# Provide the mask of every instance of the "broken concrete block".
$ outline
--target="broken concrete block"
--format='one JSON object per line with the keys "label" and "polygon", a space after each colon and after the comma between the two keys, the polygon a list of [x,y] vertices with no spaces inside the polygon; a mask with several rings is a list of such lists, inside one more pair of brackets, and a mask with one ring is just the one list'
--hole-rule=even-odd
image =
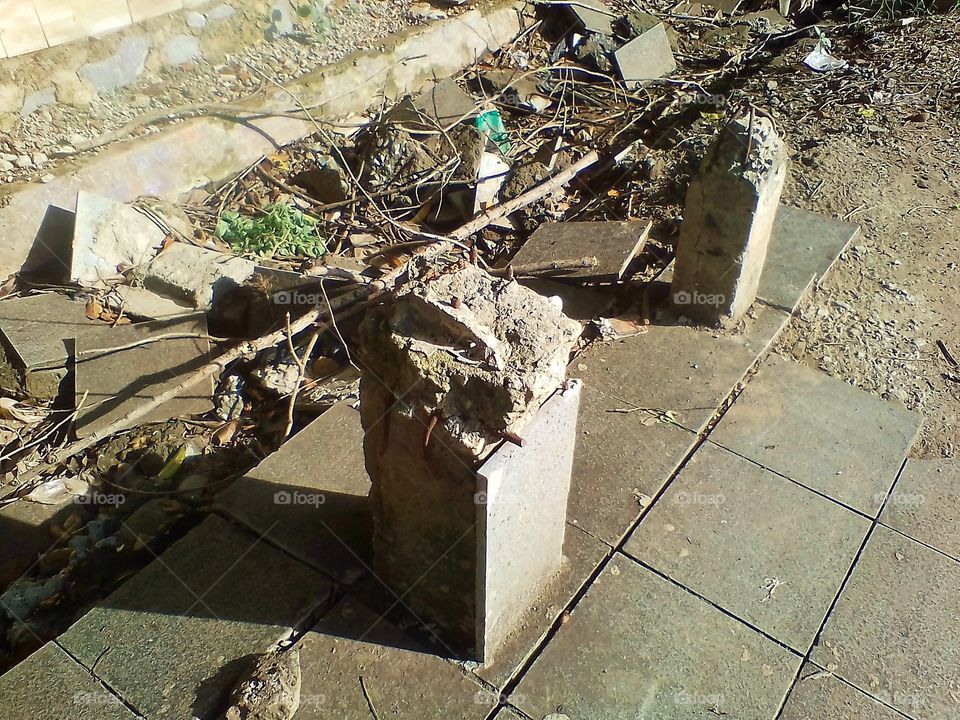
{"label": "broken concrete block", "polygon": [[672,286],[673,302],[684,315],[712,325],[724,319],[739,321],[755,300],[785,179],[788,159],[786,147],[768,118],[757,116],[734,119],[723,128],[689,186],[684,217],[676,250],[676,264]]}
{"label": "broken concrete block", "polygon": [[132,206],[116,202],[81,190],[78,194],[70,276],[72,280],[83,286],[101,288],[117,282],[124,270],[145,264],[159,251],[167,234],[155,222]]}
{"label": "broken concrete block", "polygon": [[[179,384],[185,377],[208,362],[209,349],[205,317],[195,314],[179,320],[145,323],[112,328],[108,339],[100,336],[95,344],[79,337],[76,345],[75,376],[76,400],[79,410],[75,423],[76,434],[81,437],[97,431],[149,400]],[[213,379],[208,377],[150,412],[142,422],[164,421],[177,416],[208,412],[212,407]],[[183,334],[189,337],[166,339],[120,350],[111,349],[162,335]]]}
{"label": "broken concrete block", "polygon": [[616,15],[602,0],[578,0],[578,2],[569,4],[567,7],[577,30],[605,35],[612,35],[612,21]]}
{"label": "broken concrete block", "polygon": [[218,297],[241,285],[255,273],[256,265],[253,261],[188,244],[174,243],[154,258],[145,268],[143,274],[143,283],[146,288],[163,295],[185,300],[197,308],[210,307]]}
{"label": "broken concrete block", "polygon": [[633,90],[642,86],[645,82],[663,77],[674,71],[677,67],[665,26],[661,21],[617,50],[614,57],[622,78],[628,89]]}
{"label": "broken concrete block", "polygon": [[541,224],[521,248],[512,261],[513,267],[528,266],[546,266],[552,263],[575,263],[581,260],[595,260],[596,264],[586,267],[572,267],[555,271],[546,271],[542,274],[585,281],[614,282],[623,277],[629,265],[646,243],[652,223],[648,221],[602,222],[553,222]]}
{"label": "broken concrete block", "polygon": [[[564,499],[560,517],[564,518],[569,471],[553,464],[567,455],[560,426],[575,425],[569,414],[576,406],[557,398],[540,407],[564,383],[566,359],[581,330],[579,324],[563,316],[552,302],[515,283],[497,279],[471,265],[436,274],[418,263],[391,307],[367,319],[362,328],[361,418],[364,428],[364,453],[372,484],[371,497],[375,524],[374,569],[395,592],[403,592],[410,607],[438,626],[451,644],[480,657],[491,652],[511,621],[503,592],[528,596],[545,582],[543,566],[525,560],[520,586],[496,580],[507,560],[499,556],[509,544],[511,558],[525,557],[516,544],[505,542],[498,532],[514,526],[514,512],[524,517],[529,529],[549,545],[554,539],[556,518],[532,500],[548,482],[551,497]],[[550,442],[531,441],[532,464],[528,455],[496,461],[504,437],[536,436],[541,422],[553,425]],[[489,508],[480,506],[485,481],[476,474],[485,460],[493,464],[487,478],[498,488],[501,475],[515,478],[509,490],[517,504],[498,500]],[[511,473],[522,464],[556,469],[543,479],[518,478]],[[558,557],[556,553],[539,546],[545,558]],[[522,510],[532,504],[539,506],[535,515]],[[565,420],[551,419],[557,411]]]}
{"label": "broken concrete block", "polygon": [[71,354],[68,345],[73,338],[96,335],[110,329],[102,323],[91,320],[85,316],[84,304],[55,293],[45,293],[33,296],[0,301],[0,334],[3,340],[0,361],[0,389],[12,395],[24,395],[40,401],[52,400],[57,396],[60,383],[67,373],[66,366]]}

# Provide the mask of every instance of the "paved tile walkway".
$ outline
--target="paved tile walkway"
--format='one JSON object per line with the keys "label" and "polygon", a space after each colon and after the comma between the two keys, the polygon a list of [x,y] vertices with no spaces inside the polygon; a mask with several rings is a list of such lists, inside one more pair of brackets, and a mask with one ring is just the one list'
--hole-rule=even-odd
{"label": "paved tile walkway", "polygon": [[[246,657],[299,630],[304,698],[296,719],[368,720],[373,717],[497,720],[680,720],[721,717],[737,720],[955,720],[960,714],[960,490],[956,464],[904,462],[921,418],[826,376],[775,357],[756,363],[787,318],[783,311],[760,303],[756,316],[740,336],[682,327],[651,327],[645,335],[595,346],[572,364],[585,383],[563,571],[534,605],[495,661],[484,667],[448,658],[431,639],[432,629],[404,614],[403,603],[370,574],[368,549],[349,533],[368,521],[357,415],[344,405],[320,418],[223,496],[218,512],[77,623],[69,632],[0,679],[0,699],[29,692],[36,702],[19,716],[30,720],[62,717],[41,709],[75,687],[116,696],[148,720],[208,716]],[[796,291],[826,269],[843,244],[845,228],[811,249],[808,258],[766,291],[791,307]],[[320,493],[337,502],[301,505],[276,501],[277,493]],[[132,717],[126,706],[107,704],[82,717],[109,720]]]}

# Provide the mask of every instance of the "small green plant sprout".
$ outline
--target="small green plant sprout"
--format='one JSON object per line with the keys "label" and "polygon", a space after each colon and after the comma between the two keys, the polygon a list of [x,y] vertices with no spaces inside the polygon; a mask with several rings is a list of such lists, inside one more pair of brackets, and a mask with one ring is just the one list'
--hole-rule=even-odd
{"label": "small green plant sprout", "polygon": [[216,235],[229,244],[236,254],[261,258],[272,257],[320,257],[327,252],[326,242],[318,233],[318,220],[285,203],[270,204],[258,217],[248,217],[232,211],[223,212],[217,224]]}

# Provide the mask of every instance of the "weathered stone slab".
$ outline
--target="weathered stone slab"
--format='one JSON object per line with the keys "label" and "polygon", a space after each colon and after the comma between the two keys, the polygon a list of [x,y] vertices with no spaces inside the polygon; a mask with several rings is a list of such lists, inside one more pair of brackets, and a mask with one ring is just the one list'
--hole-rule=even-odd
{"label": "weathered stone slab", "polygon": [[0,720],[131,720],[136,717],[116,696],[54,643],[50,642],[0,678]]}
{"label": "weathered stone slab", "polygon": [[896,477],[921,423],[919,416],[828,376],[772,355],[711,433],[711,440],[793,480],[875,518]]}
{"label": "weathered stone slab", "polygon": [[854,720],[900,720],[903,716],[823,669],[812,663],[807,663],[801,671],[800,677],[791,692],[779,720]]}
{"label": "weathered stone slab", "polygon": [[698,450],[661,498],[650,508],[624,548],[629,554],[804,655],[809,648],[869,529],[868,520],[709,442]]}
{"label": "weathered stone slab", "polygon": [[616,63],[622,78],[630,90],[635,90],[647,82],[658,79],[675,71],[677,67],[664,23],[658,23],[618,49],[615,54]]}
{"label": "weathered stone slab", "polygon": [[78,195],[71,265],[71,280],[85,287],[105,288],[121,279],[121,274],[124,270],[145,264],[160,250],[167,233],[145,215],[139,212],[132,206],[119,203],[81,190]]}
{"label": "weathered stone slab", "polygon": [[459,87],[456,81],[451,78],[444,78],[425,90],[413,100],[413,106],[417,112],[433,120],[440,126],[445,128],[476,116],[478,112],[476,101]]}
{"label": "weathered stone slab", "polygon": [[[80,337],[76,344],[75,381],[76,403],[80,408],[75,424],[75,432],[81,437],[97,431],[123,416],[134,408],[176,386],[188,375],[209,362],[209,343],[204,315],[195,315],[180,319],[128,325],[110,329],[110,335],[99,334],[95,343]],[[179,416],[204,413],[212,409],[213,378],[206,378],[178,396],[150,411],[144,418],[144,422],[161,421]],[[173,338],[117,351],[102,351],[166,334],[192,334],[200,337]]]}
{"label": "weathered stone slab", "polygon": [[182,720],[187,717],[207,717],[218,700],[235,683],[244,657],[265,651],[308,617],[331,594],[331,584],[313,571],[268,546],[261,538],[241,530],[216,517],[212,516],[82,618],[59,639],[62,645],[88,669],[96,665],[96,673],[139,712],[152,720]]}
{"label": "weathered stone slab", "polygon": [[278,450],[220,494],[218,501],[224,509],[258,534],[269,534],[270,541],[309,565],[344,582],[356,579],[371,562],[372,517],[368,499],[370,482],[365,469],[362,444],[363,436],[359,413],[345,401],[332,407],[285,443]]}
{"label": "weathered stone slab", "polygon": [[455,663],[438,655],[436,649],[427,649],[384,619],[353,600],[345,599],[333,608],[299,643],[302,673],[301,704],[294,720],[368,720],[372,717],[370,705],[374,706],[379,717],[408,717],[426,720],[483,720],[490,711],[489,692],[472,682]]}
{"label": "weathered stone slab", "polygon": [[209,307],[219,298],[238,287],[254,275],[257,266],[252,261],[232,255],[228,255],[185,243],[174,243],[150,262],[143,271],[143,284],[149,290],[178,299],[184,300],[198,308]]}
{"label": "weathered stone slab", "polygon": [[859,225],[844,222],[785,205],[780,205],[774,223],[766,261],[757,292],[758,297],[766,302],[792,312],[815,279],[824,277],[839,256],[859,233]]}
{"label": "weathered stone slab", "polygon": [[848,583],[834,608],[810,659],[857,687],[911,717],[932,720],[953,720],[957,715],[957,689],[960,684],[960,589],[960,564],[879,524],[872,535]]}
{"label": "weathered stone slab", "polygon": [[743,720],[767,720],[774,717],[802,659],[694,596],[621,555],[615,556],[522,679],[510,701],[531,717],[542,718],[560,707],[571,718],[603,718],[607,720],[680,720],[720,713]]}
{"label": "weathered stone slab", "polygon": [[755,301],[771,235],[786,175],[788,159],[787,150],[770,119],[752,115],[734,118],[723,126],[688,188],[683,219],[676,250],[676,260],[672,288],[673,300],[689,316],[709,324],[726,320],[739,321]]}
{"label": "weathered stone slab", "polygon": [[597,259],[597,265],[593,267],[569,269],[556,272],[557,276],[584,281],[614,282],[623,276],[631,262],[642,249],[647,239],[651,225],[643,221],[630,221],[620,222],[609,221],[605,222],[549,222],[540,225],[523,245],[512,261],[513,266],[542,265],[553,262],[575,262],[591,256]]}
{"label": "weathered stone slab", "polygon": [[567,6],[576,29],[582,32],[591,32],[606,35],[612,34],[612,20],[616,15],[607,4],[601,0],[582,0]]}
{"label": "weathered stone slab", "polygon": [[64,340],[101,332],[105,326],[100,322],[90,320],[86,317],[84,304],[55,293],[45,293],[28,297],[0,301],[0,330],[22,368],[29,370],[38,370],[65,367],[70,354]]}
{"label": "weathered stone slab", "polygon": [[494,718],[493,720],[524,720],[522,716],[510,708],[505,707],[500,710]]}
{"label": "weathered stone slab", "polygon": [[907,461],[880,517],[881,522],[917,540],[956,558],[960,558],[960,461],[953,459],[932,460],[911,460]]}
{"label": "weathered stone slab", "polygon": [[572,525],[568,526],[563,548],[564,561],[557,576],[551,581],[540,596],[533,599],[520,614],[514,631],[502,644],[491,661],[474,670],[474,674],[497,688],[502,688],[510,678],[531,655],[537,645],[544,637],[553,623],[610,550],[608,546]]}

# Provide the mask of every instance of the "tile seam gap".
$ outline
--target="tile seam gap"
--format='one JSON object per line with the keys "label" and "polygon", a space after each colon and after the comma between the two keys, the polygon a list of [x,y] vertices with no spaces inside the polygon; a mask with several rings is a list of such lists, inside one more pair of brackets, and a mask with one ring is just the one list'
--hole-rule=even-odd
{"label": "tile seam gap", "polygon": [[882,520],[878,520],[878,524],[919,545],[935,552],[954,562],[960,564],[960,558],[954,556],[928,543],[918,539],[888,524]]}
{"label": "tile seam gap", "polygon": [[620,552],[624,557],[651,572],[692,596],[712,607],[733,620],[779,646],[797,658],[803,659],[803,654],[765,631],[721,606],[715,602],[677,581],[645,562],[625,552]]}
{"label": "tile seam gap", "polygon": [[856,691],[861,693],[874,700],[883,706],[894,712],[898,715],[909,720],[915,720],[912,716],[908,715],[902,711],[881,699],[876,697],[871,693],[862,689],[844,678],[828,670],[815,662],[811,660],[810,664],[828,673],[840,682]]}
{"label": "tile seam gap", "polygon": [[531,650],[530,654],[508,678],[504,683],[500,692],[501,696],[508,697],[516,688],[526,673],[553,639],[561,626],[565,623],[563,615],[569,616],[602,572],[608,562],[617,551],[607,543],[602,543],[605,547],[603,556],[574,594],[550,625],[543,637]]}
{"label": "tile seam gap", "polygon": [[124,697],[106,680],[90,668],[78,658],[66,647],[60,641],[59,637],[53,640],[54,644],[81,668],[82,668],[96,681],[101,685],[137,718],[145,718],[146,716],[142,713],[129,701]]}
{"label": "tile seam gap", "polygon": [[772,474],[793,484],[857,515],[872,522],[876,520],[876,518],[841,501],[827,495],[823,492],[808,486],[772,468],[766,466],[752,458],[715,440],[707,440],[712,444]]}
{"label": "tile seam gap", "polygon": [[[811,657],[814,648],[817,647],[830,618],[849,583],[874,532],[879,523],[878,519],[873,519],[857,553],[840,586],[825,614],[810,646],[804,656],[801,664],[787,693],[784,697],[780,707],[772,720],[781,720],[784,711],[788,700],[799,680],[804,664],[812,662]],[[906,457],[902,462],[900,469],[897,473],[892,485],[877,514],[877,518],[879,518],[885,508],[890,495],[895,487],[907,463]]]}

